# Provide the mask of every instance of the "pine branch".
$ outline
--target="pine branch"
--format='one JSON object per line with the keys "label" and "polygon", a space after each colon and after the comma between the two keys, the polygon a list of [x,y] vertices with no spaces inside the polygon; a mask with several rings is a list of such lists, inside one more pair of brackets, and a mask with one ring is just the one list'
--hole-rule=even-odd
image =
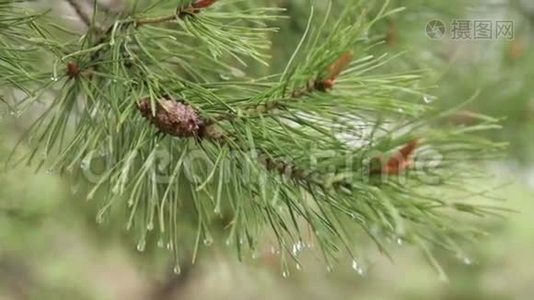
{"label": "pine branch", "polygon": [[[207,140],[228,145],[232,147],[236,145],[235,141],[236,137],[229,136],[229,134],[221,131],[220,127],[209,120],[204,120],[195,109],[188,105],[172,100],[168,99],[156,102],[156,110],[152,113],[151,105],[149,100],[145,99],[139,102],[137,106],[142,115],[155,125],[158,129],[167,134],[181,138],[195,138],[201,142],[201,140]],[[260,149],[244,149],[238,148],[233,150],[246,151],[254,150],[259,151],[259,161],[264,165],[267,170],[276,172],[284,176],[297,180],[305,181],[309,183],[322,185],[322,183],[313,180],[308,176],[314,171],[308,170],[302,170],[297,166],[290,163],[272,159],[265,152]]]}
{"label": "pine branch", "polygon": [[[450,210],[482,216],[494,210],[458,201],[449,201],[437,196],[457,189],[462,181],[476,173],[473,164],[482,159],[494,159],[502,146],[479,137],[479,132],[497,129],[496,121],[480,116],[478,125],[463,128],[444,126],[441,121],[460,109],[442,112],[421,100],[428,96],[420,72],[392,72],[383,67],[399,56],[374,55],[368,28],[397,10],[379,9],[375,17],[368,17],[360,4],[346,3],[340,15],[328,16],[332,7],[327,8],[322,22],[316,22],[317,13],[312,13],[300,42],[283,71],[269,76],[253,62],[268,63],[269,37],[277,30],[268,24],[279,19],[279,9],[259,7],[257,3],[222,1],[218,2],[198,0],[168,15],[167,7],[177,4],[170,0],[159,6],[132,9],[121,15],[107,30],[79,35],[66,32],[54,34],[60,26],[46,17],[13,29],[13,35],[0,31],[1,42],[14,47],[22,45],[40,48],[36,56],[53,62],[52,70],[38,70],[43,64],[31,69],[17,59],[22,54],[2,48],[9,63],[0,65],[0,82],[13,89],[24,88],[29,96],[16,102],[20,109],[32,106],[46,94],[54,95],[41,114],[29,128],[25,140],[31,139],[32,150],[18,160],[74,177],[87,177],[94,183],[86,198],[91,199],[101,196],[104,203],[96,219],[101,223],[117,208],[128,213],[127,228],[138,235],[138,250],[143,250],[152,235],[158,235],[158,244],[168,249],[176,259],[176,270],[180,270],[179,252],[191,247],[195,260],[201,243],[211,245],[214,235],[224,235],[239,255],[256,252],[266,227],[274,234],[285,266],[290,259],[298,262],[298,249],[304,241],[316,244],[328,266],[343,252],[356,261],[360,255],[354,233],[366,234],[384,252],[389,252],[388,240],[402,240],[424,248],[431,244],[459,252],[455,238],[476,236],[477,230],[451,222]],[[93,160],[108,164],[103,172],[94,177]],[[438,152],[443,158],[436,167],[433,157],[424,154]]]}
{"label": "pine branch", "polygon": [[352,57],[350,52],[345,53],[329,67],[329,72],[325,78],[319,78],[308,81],[305,87],[296,89],[290,93],[287,98],[270,100],[268,102],[246,109],[243,115],[237,116],[234,114],[227,114],[214,117],[218,121],[231,120],[237,117],[254,117],[260,115],[264,115],[275,109],[282,109],[286,108],[285,102],[301,100],[304,96],[308,96],[315,92],[320,92],[324,93],[332,89],[337,78],[346,67],[350,64]]}

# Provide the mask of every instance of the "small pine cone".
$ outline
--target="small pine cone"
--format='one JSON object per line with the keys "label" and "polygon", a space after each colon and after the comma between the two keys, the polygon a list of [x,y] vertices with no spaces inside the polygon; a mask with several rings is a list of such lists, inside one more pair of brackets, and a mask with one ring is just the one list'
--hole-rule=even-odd
{"label": "small pine cone", "polygon": [[137,106],[142,115],[157,127],[163,132],[170,135],[183,138],[192,137],[198,137],[205,126],[197,111],[189,105],[172,100],[161,100],[156,103],[155,113],[152,112],[150,100],[144,99],[137,103]]}

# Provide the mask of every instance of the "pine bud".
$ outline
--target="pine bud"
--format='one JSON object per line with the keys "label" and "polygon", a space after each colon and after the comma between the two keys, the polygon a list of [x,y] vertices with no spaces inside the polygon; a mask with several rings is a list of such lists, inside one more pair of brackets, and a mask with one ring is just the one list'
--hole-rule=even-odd
{"label": "pine bud", "polygon": [[371,174],[377,174],[398,175],[410,168],[413,164],[413,155],[420,143],[419,139],[414,139],[406,144],[399,150],[390,157],[384,165],[383,163],[384,159],[382,157],[374,158],[372,162],[379,162],[379,165],[375,165],[371,170]]}
{"label": "pine bud", "polygon": [[80,75],[81,71],[77,63],[73,62],[69,62],[67,65],[67,69],[66,73],[69,78],[76,78]]}
{"label": "pine bud", "polygon": [[325,92],[334,88],[335,82],[344,69],[351,63],[353,56],[351,52],[345,52],[331,65],[329,66],[327,75],[325,79],[319,80],[314,81],[314,89]]}
{"label": "pine bud", "polygon": [[156,103],[155,111],[152,110],[150,100],[144,99],[137,103],[137,106],[142,115],[163,132],[170,135],[178,137],[198,137],[204,129],[204,123],[194,108],[186,104],[172,100],[161,100]]}
{"label": "pine bud", "polygon": [[393,48],[397,46],[398,45],[399,37],[398,27],[394,20],[389,19],[388,22],[388,26],[386,35],[385,40],[388,46]]}
{"label": "pine bud", "polygon": [[196,9],[200,9],[207,8],[214,4],[217,1],[215,0],[195,0],[197,1],[193,2],[192,7]]}
{"label": "pine bud", "polygon": [[329,74],[327,79],[329,79],[333,81],[337,79],[343,70],[349,65],[352,60],[353,56],[351,52],[344,52],[329,68]]}
{"label": "pine bud", "polygon": [[389,175],[397,175],[403,172],[412,166],[413,164],[412,156],[416,149],[419,145],[419,140],[416,139],[411,141],[405,145],[396,153],[389,159],[387,163],[384,167],[384,172]]}

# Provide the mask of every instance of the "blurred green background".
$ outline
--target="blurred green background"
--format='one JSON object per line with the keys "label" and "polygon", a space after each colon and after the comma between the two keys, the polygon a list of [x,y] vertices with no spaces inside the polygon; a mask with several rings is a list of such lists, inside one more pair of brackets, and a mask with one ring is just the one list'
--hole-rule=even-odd
{"label": "blurred green background", "polygon": [[[174,276],[167,251],[154,247],[138,253],[134,240],[125,233],[123,224],[110,222],[102,224],[95,223],[95,203],[86,202],[82,190],[67,179],[28,168],[7,169],[0,172],[0,299],[274,299],[532,299],[534,292],[534,228],[534,91],[529,84],[534,78],[534,1],[466,1],[396,0],[390,6],[405,6],[406,10],[383,21],[374,28],[372,34],[382,35],[387,42],[377,48],[376,52],[407,53],[389,67],[396,69],[409,68],[430,69],[428,83],[436,86],[432,105],[451,107],[471,97],[477,91],[481,91],[477,100],[465,107],[466,111],[484,113],[502,119],[503,130],[494,133],[493,139],[510,142],[509,151],[502,160],[489,163],[485,167],[494,177],[485,182],[472,183],[489,194],[499,205],[519,211],[504,218],[488,218],[473,221],[492,233],[475,244],[465,245],[466,257],[455,257],[443,252],[437,255],[449,276],[449,283],[440,279],[419,252],[407,245],[399,245],[392,262],[370,246],[366,272],[362,275],[352,269],[350,262],[341,263],[328,272],[322,263],[315,260],[311,249],[303,252],[302,270],[294,266],[288,278],[282,276],[276,255],[267,247],[256,259],[246,263],[240,263],[217,243],[202,250],[200,262],[193,266],[185,266],[182,276]],[[274,37],[273,56],[273,70],[284,64],[305,25],[310,1],[300,0],[272,0],[266,2],[288,8],[289,19],[282,22],[280,34]],[[513,20],[514,38],[494,38],[487,40],[458,40],[453,38],[452,23],[455,19],[496,21]],[[21,133],[24,121],[10,114],[6,107],[0,106],[0,154],[5,157]],[[425,31],[430,20],[442,20],[448,29],[441,39],[430,39]],[[470,123],[468,115],[460,115],[450,121],[460,124]],[[341,10],[344,1],[337,1]]]}

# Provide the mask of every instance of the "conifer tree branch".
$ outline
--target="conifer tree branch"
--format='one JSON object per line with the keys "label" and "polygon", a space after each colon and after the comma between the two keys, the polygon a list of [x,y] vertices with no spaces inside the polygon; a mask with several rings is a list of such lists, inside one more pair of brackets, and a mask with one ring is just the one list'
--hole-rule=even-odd
{"label": "conifer tree branch", "polygon": [[[345,191],[349,191],[353,189],[352,185],[343,178],[333,179],[315,170],[306,170],[289,161],[285,161],[272,158],[268,152],[255,146],[255,149],[244,149],[237,146],[236,137],[227,132],[223,132],[221,128],[213,120],[203,119],[194,107],[169,99],[158,101],[153,113],[149,99],[143,99],[137,103],[137,107],[143,116],[164,133],[181,138],[195,138],[200,142],[206,140],[216,143],[227,145],[235,150],[246,152],[252,150],[257,151],[258,160],[267,170],[295,180],[304,182],[306,186],[311,185],[316,185],[326,190],[332,187],[341,188]],[[412,140],[385,162],[381,161],[373,168],[369,169],[369,175],[385,175],[396,176],[410,168],[413,163],[411,157],[420,144],[417,140]]]}
{"label": "conifer tree branch", "polygon": [[[308,80],[305,86],[294,90],[285,98],[277,99],[273,99],[251,108],[246,109],[242,117],[254,117],[260,115],[266,114],[275,109],[282,109],[286,107],[285,102],[292,101],[302,100],[302,98],[316,92],[321,92],[325,93],[334,88],[335,81],[336,81],[341,73],[350,63],[352,59],[352,55],[350,52],[346,52],[339,57],[336,61],[329,66],[327,75],[322,77],[318,75],[316,79]],[[218,121],[229,120],[238,117],[236,115],[226,113],[214,118]]]}
{"label": "conifer tree branch", "polygon": [[[181,6],[177,7],[175,12],[173,15],[148,18],[135,18],[132,20],[116,20],[115,24],[109,27],[104,31],[98,32],[100,37],[94,42],[93,46],[97,46],[104,43],[111,38],[110,36],[113,32],[114,28],[119,23],[123,30],[127,30],[131,26],[136,29],[143,26],[163,23],[171,21],[183,19],[188,16],[193,16],[196,14],[200,13],[200,11],[209,7],[216,2],[213,0],[195,0],[195,1],[185,6]],[[103,47],[96,51],[92,54],[87,65],[94,65],[98,62],[99,58],[103,51],[105,51],[107,47]],[[68,0],[73,2],[77,4],[76,0]]]}
{"label": "conifer tree branch", "polygon": [[[152,233],[158,235],[158,242],[176,257],[186,246],[194,248],[195,257],[201,243],[212,244],[212,232],[223,233],[240,257],[246,249],[255,252],[266,227],[271,229],[285,260],[299,260],[291,247],[302,242],[310,229],[310,243],[316,243],[328,265],[342,251],[354,258],[359,255],[355,232],[365,233],[386,253],[391,239],[435,244],[435,236],[444,237],[441,246],[453,251],[458,250],[453,238],[475,235],[478,231],[452,223],[447,211],[459,211],[476,215],[491,214],[490,209],[435,196],[453,190],[476,171],[472,166],[473,160],[494,159],[501,146],[479,137],[477,133],[498,128],[495,120],[480,117],[481,124],[461,128],[437,125],[449,112],[439,112],[421,100],[428,91],[422,86],[420,72],[391,72],[381,67],[397,57],[369,55],[368,27],[389,13],[384,7],[371,19],[356,13],[363,8],[349,1],[334,21],[326,12],[322,23],[310,17],[302,40],[282,73],[268,76],[254,70],[251,60],[261,63],[268,62],[269,35],[277,30],[267,23],[279,18],[279,10],[259,7],[256,1],[222,1],[215,10],[194,18],[184,18],[170,26],[140,26],[176,20],[177,14],[151,19],[139,18],[136,11],[117,19],[106,31],[98,33],[53,35],[57,24],[49,19],[0,31],[0,41],[9,63],[0,65],[0,81],[6,88],[24,90],[28,96],[15,102],[20,109],[29,107],[50,91],[54,91],[48,105],[29,127],[24,142],[31,139],[32,149],[15,162],[26,162],[49,167],[51,171],[91,179],[87,200],[103,195],[104,203],[96,217],[100,223],[118,207],[128,212],[127,228],[138,234],[138,249],[143,250]],[[35,57],[54,58],[53,70],[41,70],[17,48],[41,46]],[[443,158],[439,166],[416,168],[417,163],[432,161],[432,157],[418,158],[428,150],[438,152]],[[109,162],[102,173],[92,177],[92,160]],[[150,14],[160,15],[177,2],[169,0]],[[205,9],[215,1],[199,0],[192,3],[194,9]],[[369,158],[383,165],[374,165],[365,173]],[[184,230],[188,225],[196,228],[192,238]],[[224,219],[224,229],[213,227],[218,219]],[[430,177],[438,179],[431,185],[426,180]],[[345,53],[358,53],[357,60]],[[92,76],[82,76],[90,68]],[[180,270],[178,258],[175,270]]]}

